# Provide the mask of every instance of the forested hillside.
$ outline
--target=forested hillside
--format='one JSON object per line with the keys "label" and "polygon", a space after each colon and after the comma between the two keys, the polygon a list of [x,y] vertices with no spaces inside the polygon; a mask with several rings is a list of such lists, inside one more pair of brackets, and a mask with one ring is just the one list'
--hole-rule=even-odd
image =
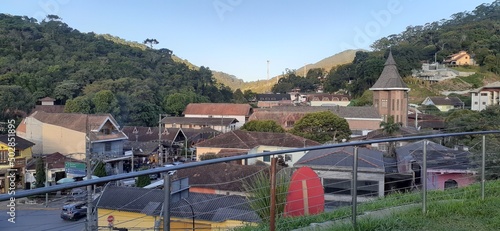
{"label": "forested hillside", "polygon": [[194,70],[182,63],[174,62],[168,49],[157,50],[132,43],[127,43],[108,35],[97,35],[93,33],[82,33],[62,22],[58,16],[50,15],[44,20],[39,22],[32,18],[0,14],[0,98],[1,120],[5,121],[9,118],[18,118],[29,112],[39,98],[48,96],[57,99],[57,104],[66,104],[67,112],[102,113],[112,113],[122,125],[153,125],[158,119],[158,113],[179,114],[187,102],[231,102],[233,92],[227,87],[215,81],[210,70],[204,66]]}
{"label": "forested hillside", "polygon": [[[391,49],[401,75],[405,77],[411,76],[411,70],[420,68],[423,61],[431,64],[435,60],[440,62],[449,55],[463,50],[472,54],[481,72],[486,73],[500,74],[500,1],[498,0],[492,3],[480,5],[470,12],[463,12],[454,14],[448,19],[417,26],[408,26],[405,31],[382,38],[373,43],[371,52],[358,51],[352,63],[339,66],[328,71],[327,78],[320,82],[310,79],[308,86],[312,84],[322,84],[325,91],[334,92],[342,89],[347,91],[354,97],[360,97],[367,89],[373,85],[381,73],[387,54]],[[304,85],[305,80],[301,78],[296,78],[295,73],[290,73],[278,83],[273,88],[274,92],[286,92],[297,86]]]}

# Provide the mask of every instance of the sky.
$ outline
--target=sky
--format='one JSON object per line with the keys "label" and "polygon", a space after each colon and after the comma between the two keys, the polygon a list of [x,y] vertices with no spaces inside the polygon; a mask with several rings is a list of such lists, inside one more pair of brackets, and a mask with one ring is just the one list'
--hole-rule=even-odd
{"label": "sky", "polygon": [[453,1],[417,0],[338,0],[334,1],[328,0],[191,0],[107,1],[87,0],[83,1],[71,0],[32,0],[28,1],[10,0],[1,0],[0,5],[0,13],[32,17],[40,21],[48,14],[58,15],[69,26],[80,31],[114,35],[129,41],[142,42],[147,38],[156,38],[159,42],[154,49],[169,48],[175,55],[196,65],[231,74],[247,82],[266,79],[268,67],[270,77],[280,75],[287,69],[297,69],[307,64],[314,63],[347,49],[370,49],[370,45],[375,41],[386,36],[404,31],[407,26],[414,26],[450,18],[451,14],[467,11],[473,11],[475,7],[483,3],[490,3],[494,0],[457,0]]}

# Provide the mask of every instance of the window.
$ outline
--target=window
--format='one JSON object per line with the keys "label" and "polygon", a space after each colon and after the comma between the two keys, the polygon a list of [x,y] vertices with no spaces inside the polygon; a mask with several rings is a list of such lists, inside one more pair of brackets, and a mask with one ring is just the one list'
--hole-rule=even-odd
{"label": "window", "polygon": [[479,102],[475,101],[474,104],[477,105],[478,103]]}
{"label": "window", "polygon": [[395,109],[395,99],[392,99],[392,103],[391,110],[394,111]]}
{"label": "window", "polygon": [[111,151],[111,143],[105,143],[105,151],[108,151],[106,152]]}
{"label": "window", "polygon": [[296,121],[286,121],[286,126],[289,127],[293,127],[295,122]]}
{"label": "window", "polygon": [[483,105],[486,105],[486,102],[482,102]]}
{"label": "window", "polygon": [[288,154],[285,154],[285,162],[288,161],[292,161],[292,155]]}
{"label": "window", "polygon": [[396,108],[396,110],[399,110],[400,103],[399,99],[397,99]]}
{"label": "window", "polygon": [[374,107],[378,107],[378,99],[374,99]]}
{"label": "window", "polygon": [[388,105],[387,106],[388,101],[387,103],[388,100],[386,99],[382,99],[381,102],[381,107],[387,107]]}
{"label": "window", "polygon": [[[263,156],[263,161],[266,162],[270,162],[270,156]],[[262,152],[271,152],[269,150],[265,150]]]}
{"label": "window", "polygon": [[487,93],[481,93],[481,96],[487,96]]}
{"label": "window", "polygon": [[107,128],[103,128],[102,130],[103,134],[110,134],[111,133],[111,129]]}

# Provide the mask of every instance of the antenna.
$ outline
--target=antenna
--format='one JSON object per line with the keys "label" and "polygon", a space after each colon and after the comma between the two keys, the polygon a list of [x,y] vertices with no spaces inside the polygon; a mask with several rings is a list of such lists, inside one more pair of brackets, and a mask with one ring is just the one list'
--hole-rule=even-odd
{"label": "antenna", "polygon": [[270,78],[269,71],[269,66],[270,62],[271,61],[267,60],[267,80],[271,79]]}

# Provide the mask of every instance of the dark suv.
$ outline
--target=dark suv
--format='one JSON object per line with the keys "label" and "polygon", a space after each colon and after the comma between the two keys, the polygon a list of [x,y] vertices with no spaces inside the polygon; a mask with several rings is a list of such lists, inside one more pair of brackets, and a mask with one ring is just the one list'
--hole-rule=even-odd
{"label": "dark suv", "polygon": [[87,212],[87,206],[85,202],[75,202],[75,203],[64,205],[61,212],[61,218],[65,220],[77,220],[86,216]]}

